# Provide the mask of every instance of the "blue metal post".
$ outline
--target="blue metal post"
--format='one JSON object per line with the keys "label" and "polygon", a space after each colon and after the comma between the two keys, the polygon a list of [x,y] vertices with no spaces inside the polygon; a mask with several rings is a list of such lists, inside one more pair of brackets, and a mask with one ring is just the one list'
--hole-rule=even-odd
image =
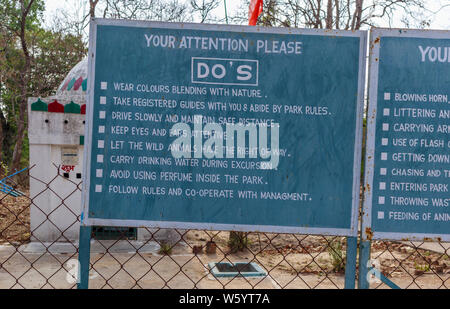
{"label": "blue metal post", "polygon": [[357,237],[347,237],[346,261],[345,274],[345,289],[355,289],[356,272],[357,252]]}
{"label": "blue metal post", "polygon": [[372,242],[368,241],[361,240],[360,243],[359,264],[359,271],[358,288],[361,289],[369,289],[370,285],[369,281],[367,279],[368,271],[369,273],[368,263],[370,259],[370,255],[371,243]]}
{"label": "blue metal post", "polygon": [[400,289],[400,287],[393,282],[382,274],[378,272],[379,279],[385,284],[392,289]]}
{"label": "blue metal post", "polygon": [[91,228],[90,226],[86,226],[80,225],[79,256],[78,254],[79,261],[78,286],[77,284],[78,289],[88,289],[89,281],[90,252]]}

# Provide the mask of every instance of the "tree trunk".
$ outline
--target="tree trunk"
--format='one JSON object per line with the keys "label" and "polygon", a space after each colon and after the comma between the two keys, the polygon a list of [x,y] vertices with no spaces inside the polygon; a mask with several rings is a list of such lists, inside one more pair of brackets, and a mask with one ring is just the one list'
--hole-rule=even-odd
{"label": "tree trunk", "polygon": [[335,19],[335,25],[336,29],[340,29],[340,24],[339,26],[340,20],[340,15],[339,17],[340,11],[339,0],[335,0],[335,10],[336,14]]}
{"label": "tree trunk", "polygon": [[362,9],[363,7],[363,0],[358,0],[356,4],[357,15],[355,27],[355,30],[359,30],[361,26]]}
{"label": "tree trunk", "polygon": [[333,19],[332,4],[332,0],[328,0],[327,4],[327,8],[326,25],[326,29],[332,29],[333,25]]}
{"label": "tree trunk", "polygon": [[26,40],[26,24],[28,15],[34,0],[30,0],[26,8],[23,0],[21,2],[21,16],[20,35],[20,39],[22,50],[25,60],[25,64],[22,72],[21,73],[21,96],[19,106],[19,117],[17,123],[17,139],[14,148],[11,166],[12,171],[18,170],[20,166],[20,162],[22,154],[23,142],[26,129],[26,124],[25,120],[27,109],[27,104],[28,86],[30,74],[31,64],[31,59],[28,48]]}
{"label": "tree trunk", "polygon": [[354,30],[359,30],[361,25],[361,18],[362,14],[363,0],[356,0],[356,5],[352,20],[352,24],[351,29]]}
{"label": "tree trunk", "polygon": [[323,0],[317,0],[317,5],[316,22],[316,27],[314,28],[318,28],[322,29],[322,25],[321,12],[321,1]]}
{"label": "tree trunk", "polygon": [[0,178],[3,178],[5,172],[3,166],[4,162],[3,161],[3,147],[4,137],[4,133],[3,129],[6,123],[6,119],[5,119],[2,111],[0,109]]}
{"label": "tree trunk", "polygon": [[98,2],[98,0],[89,0],[90,8],[90,18],[94,18],[95,16],[95,9]]}
{"label": "tree trunk", "polygon": [[[18,122],[17,123],[17,139],[14,148],[12,160],[11,167],[10,166],[11,171],[15,171],[19,169],[20,165],[20,162],[22,154],[23,143],[25,132],[25,118],[24,120],[25,114],[24,116],[26,109],[26,98],[25,100],[25,104],[23,104],[23,102],[20,103],[19,118]],[[25,109],[21,106],[25,105],[25,108]]]}

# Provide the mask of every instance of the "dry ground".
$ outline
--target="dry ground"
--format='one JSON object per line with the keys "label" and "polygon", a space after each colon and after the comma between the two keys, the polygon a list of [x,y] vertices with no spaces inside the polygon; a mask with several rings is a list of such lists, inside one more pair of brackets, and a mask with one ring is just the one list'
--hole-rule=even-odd
{"label": "dry ground", "polygon": [[[284,234],[250,233],[244,251],[231,252],[228,243],[229,232],[199,231],[179,231],[182,238],[171,249],[170,255],[165,255],[159,244],[153,241],[145,243],[137,241],[95,241],[90,261],[94,264],[90,286],[97,288],[103,287],[184,288],[338,288],[344,288],[345,249],[346,245],[345,238]],[[56,249],[56,244],[44,244],[42,250],[36,250],[36,246],[29,244],[30,233],[29,214],[30,200],[26,197],[15,198],[0,194],[0,288],[20,287],[35,288],[47,287],[66,288],[74,287],[73,283],[66,280],[77,258],[76,244],[69,244],[63,249]],[[383,274],[403,288],[450,288],[450,263],[448,247],[439,247],[435,250],[416,248],[417,244],[408,243],[376,241],[372,243],[372,258],[376,259]],[[214,278],[208,271],[208,263],[222,261],[250,261],[258,263],[268,272],[268,276],[260,278]],[[207,242],[212,240],[217,244],[216,254],[206,254],[204,248]],[[194,246],[203,247],[202,251],[197,254],[192,253]],[[373,283],[372,287],[387,287]]]}

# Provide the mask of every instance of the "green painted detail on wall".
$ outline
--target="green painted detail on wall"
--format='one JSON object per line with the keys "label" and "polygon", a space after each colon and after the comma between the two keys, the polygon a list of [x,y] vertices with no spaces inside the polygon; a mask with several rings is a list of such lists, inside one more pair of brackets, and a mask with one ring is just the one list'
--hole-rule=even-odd
{"label": "green painted detail on wall", "polygon": [[48,111],[48,105],[39,98],[37,101],[31,104],[31,110],[34,111]]}
{"label": "green painted detail on wall", "polygon": [[75,77],[74,79],[73,77],[72,79],[69,83],[67,87],[67,90],[70,91],[74,85],[76,81]]}
{"label": "green painted detail on wall", "polygon": [[80,145],[84,145],[84,136],[80,136]]}
{"label": "green painted detail on wall", "polygon": [[83,80],[82,85],[82,90],[85,91],[87,90],[87,78]]}
{"label": "green painted detail on wall", "polygon": [[65,105],[64,108],[64,113],[71,113],[80,114],[81,110],[80,105],[77,104],[72,101],[70,103]]}

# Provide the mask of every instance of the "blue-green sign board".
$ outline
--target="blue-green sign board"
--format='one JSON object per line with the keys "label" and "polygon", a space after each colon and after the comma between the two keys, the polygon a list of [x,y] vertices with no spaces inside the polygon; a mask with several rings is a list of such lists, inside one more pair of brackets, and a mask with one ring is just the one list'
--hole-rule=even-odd
{"label": "blue-green sign board", "polygon": [[258,27],[95,20],[91,24],[89,59],[88,119],[85,146],[85,178],[83,225],[141,226],[251,231],[294,232],[356,236],[358,213],[366,32],[354,32],[290,29],[267,29]]}
{"label": "blue-green sign board", "polygon": [[450,239],[450,115],[450,32],[444,31],[393,30],[374,29],[371,34],[368,125],[366,156],[366,181],[363,226],[366,238],[383,239]]}

